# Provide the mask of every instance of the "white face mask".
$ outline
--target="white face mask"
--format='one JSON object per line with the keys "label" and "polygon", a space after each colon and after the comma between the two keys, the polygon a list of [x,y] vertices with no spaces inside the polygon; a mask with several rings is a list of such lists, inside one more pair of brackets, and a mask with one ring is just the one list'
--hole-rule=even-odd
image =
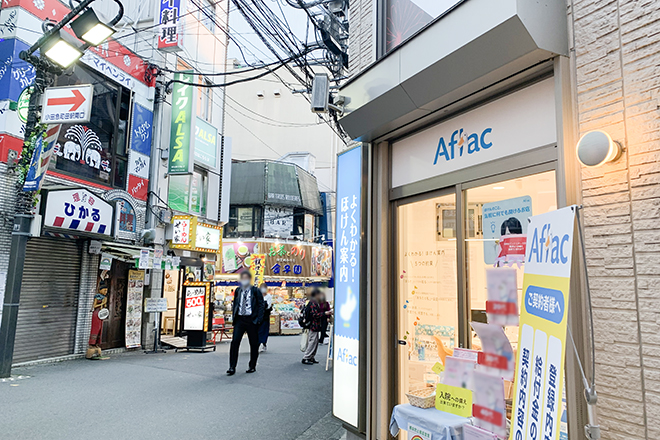
{"label": "white face mask", "polygon": [[267,290],[268,292],[267,288],[262,288],[260,289],[262,294],[267,294]]}
{"label": "white face mask", "polygon": [[241,284],[244,288],[245,287],[249,286],[250,282],[250,280],[248,279],[241,279]]}

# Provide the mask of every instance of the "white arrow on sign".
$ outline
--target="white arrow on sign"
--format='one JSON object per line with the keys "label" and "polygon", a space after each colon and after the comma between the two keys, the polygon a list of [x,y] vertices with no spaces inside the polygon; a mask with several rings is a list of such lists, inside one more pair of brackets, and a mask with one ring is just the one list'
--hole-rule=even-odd
{"label": "white arrow on sign", "polygon": [[82,86],[52,87],[46,89],[43,96],[41,122],[48,124],[59,124],[84,123],[89,122],[91,114],[91,109],[93,94],[93,85],[80,85]]}

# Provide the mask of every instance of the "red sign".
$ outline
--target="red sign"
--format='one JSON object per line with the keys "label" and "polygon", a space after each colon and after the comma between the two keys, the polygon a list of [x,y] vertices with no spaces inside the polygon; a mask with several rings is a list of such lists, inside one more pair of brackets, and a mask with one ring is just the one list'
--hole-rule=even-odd
{"label": "red sign", "polygon": [[185,307],[187,308],[198,307],[204,306],[204,296],[203,295],[199,296],[186,298],[186,303]]}
{"label": "red sign", "polygon": [[478,364],[493,368],[499,369],[506,370],[508,366],[508,361],[506,357],[497,354],[480,352],[478,354]]}
{"label": "red sign", "polygon": [[486,301],[486,309],[487,313],[491,314],[506,315],[517,315],[517,308],[516,303],[511,302],[493,301]]}
{"label": "red sign", "polygon": [[146,201],[148,197],[148,180],[140,177],[129,174],[128,179],[128,186],[127,190],[135,199]]}
{"label": "red sign", "polygon": [[492,424],[498,426],[504,426],[503,423],[504,418],[502,413],[489,408],[484,407],[473,403],[473,416],[476,418]]}

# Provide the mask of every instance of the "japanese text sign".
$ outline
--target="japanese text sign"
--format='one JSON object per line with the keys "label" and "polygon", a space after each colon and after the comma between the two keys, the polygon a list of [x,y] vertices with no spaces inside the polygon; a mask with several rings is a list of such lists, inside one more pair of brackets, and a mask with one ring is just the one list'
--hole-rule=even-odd
{"label": "japanese text sign", "polygon": [[84,189],[76,189],[72,190],[53,190],[48,192],[44,217],[44,226],[69,230],[78,232],[111,236],[112,232],[111,226],[114,220],[114,207],[96,195]]}
{"label": "japanese text sign", "polygon": [[188,249],[192,247],[194,233],[197,221],[195,217],[189,216],[173,216],[172,220],[173,228],[173,234],[171,243],[171,247],[178,248]]}
{"label": "japanese text sign", "polygon": [[525,267],[516,368],[516,380],[514,396],[510,440],[536,440],[540,438],[555,440],[559,438],[559,429],[564,368],[568,305],[575,218],[575,205],[562,209],[531,217],[527,232]]}
{"label": "japanese text sign", "polygon": [[160,0],[159,17],[159,26],[158,49],[165,51],[177,51],[182,49],[183,21],[181,20],[182,12],[182,0]]}
{"label": "japanese text sign", "polygon": [[337,165],[337,208],[336,242],[335,317],[335,360],[333,364],[333,414],[345,422],[357,427],[359,419],[359,399],[361,362],[360,355],[360,303],[361,285],[360,278],[362,215],[362,159],[363,151],[361,146],[339,154]]}
{"label": "japanese text sign", "polygon": [[266,254],[252,254],[251,258],[250,269],[251,274],[252,272],[254,285],[258,287],[264,282],[264,278],[266,261]]}
{"label": "japanese text sign", "polygon": [[209,168],[216,168],[217,162],[217,151],[218,147],[217,142],[217,129],[213,126],[197,116],[195,125],[194,148],[194,160],[199,163]]}
{"label": "japanese text sign", "polygon": [[216,253],[220,252],[222,241],[222,227],[213,225],[198,223],[195,229],[194,234],[195,250],[208,250]]}
{"label": "japanese text sign", "polygon": [[435,405],[436,409],[463,417],[472,417],[472,393],[469,389],[442,384],[437,384]]}
{"label": "japanese text sign", "polygon": [[187,174],[192,173],[193,161],[191,151],[194,148],[192,144],[193,90],[193,86],[189,85],[193,82],[193,74],[185,72],[177,72],[174,76],[175,81],[181,81],[185,83],[174,82],[172,96],[172,112],[168,172],[170,174]]}
{"label": "japanese text sign", "polygon": [[206,331],[208,327],[208,320],[206,319],[208,315],[208,293],[209,289],[207,283],[189,283],[192,285],[185,285],[185,307],[184,330],[199,330]]}
{"label": "japanese text sign", "polygon": [[42,104],[41,123],[54,124],[64,123],[68,124],[89,122],[91,114],[93,87],[92,85],[82,85],[78,86],[54,87],[45,88]]}

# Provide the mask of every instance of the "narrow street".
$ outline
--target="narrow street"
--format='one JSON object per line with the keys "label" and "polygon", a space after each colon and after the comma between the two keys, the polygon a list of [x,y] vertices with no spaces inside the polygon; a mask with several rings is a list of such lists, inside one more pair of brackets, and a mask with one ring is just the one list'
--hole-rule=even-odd
{"label": "narrow street", "polygon": [[[2,439],[137,439],[141,438],[166,439],[209,439],[334,440],[342,437],[341,423],[331,417],[331,371],[326,372],[324,364],[309,366],[300,364],[299,337],[293,336],[271,337],[268,352],[260,356],[256,374],[245,374],[248,344],[244,339],[237,375],[230,377],[226,376],[229,342],[218,343],[218,352],[145,354],[141,351],[110,355],[110,359],[93,361],[83,359],[14,369],[14,376],[30,377],[0,383],[0,430]],[[325,359],[328,346],[321,346],[317,358]]]}

